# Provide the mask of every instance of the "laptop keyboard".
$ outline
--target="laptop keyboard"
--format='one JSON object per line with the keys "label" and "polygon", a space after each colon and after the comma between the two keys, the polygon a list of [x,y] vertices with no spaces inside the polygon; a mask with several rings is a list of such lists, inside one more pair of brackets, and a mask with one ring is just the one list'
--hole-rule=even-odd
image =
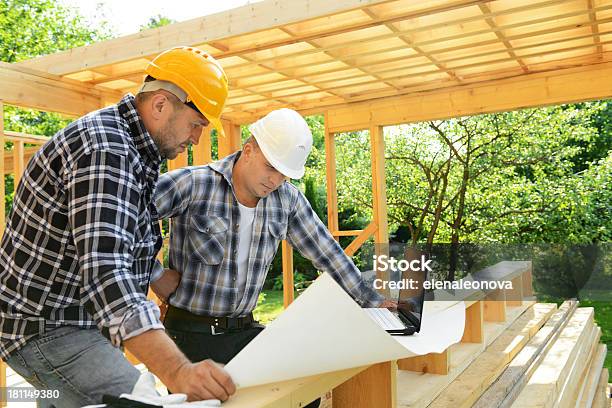
{"label": "laptop keyboard", "polygon": [[404,323],[395,315],[387,309],[383,308],[364,308],[364,310],[368,316],[374,320],[381,327],[385,330],[401,330],[406,327]]}

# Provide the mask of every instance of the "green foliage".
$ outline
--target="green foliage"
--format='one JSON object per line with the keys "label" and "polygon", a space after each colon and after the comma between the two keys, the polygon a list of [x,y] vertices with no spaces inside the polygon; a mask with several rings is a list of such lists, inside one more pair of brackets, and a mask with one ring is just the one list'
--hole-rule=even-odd
{"label": "green foliage", "polygon": [[108,28],[104,25],[100,27],[91,28],[76,11],[62,5],[58,2],[49,0],[5,0],[0,3],[0,53],[0,60],[7,62],[16,62],[96,42],[110,37]]}
{"label": "green foliage", "polygon": [[150,17],[146,24],[140,26],[140,27],[139,31],[143,31],[149,29],[162,27],[176,22],[176,20],[163,16],[159,13],[158,15]]}
{"label": "green foliage", "polygon": [[[297,289],[298,288],[304,285],[304,283],[305,283],[310,280],[307,276],[302,273],[298,272],[294,273],[293,277],[294,281],[294,285]],[[282,291],[283,289],[283,279],[282,274],[277,276],[274,279],[274,283],[272,289],[274,290],[278,290]]]}

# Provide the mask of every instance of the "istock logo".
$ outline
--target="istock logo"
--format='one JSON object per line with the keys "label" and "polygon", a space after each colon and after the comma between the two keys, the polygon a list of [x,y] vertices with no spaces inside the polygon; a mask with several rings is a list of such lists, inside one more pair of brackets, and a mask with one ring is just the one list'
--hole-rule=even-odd
{"label": "istock logo", "polygon": [[398,260],[393,257],[389,257],[386,255],[373,255],[373,269],[379,271],[399,271],[403,272],[409,270],[415,272],[419,271],[423,272],[427,271],[431,273],[432,269],[429,265],[432,261],[431,259],[427,260],[424,254],[420,259],[408,260],[403,260],[405,259]]}

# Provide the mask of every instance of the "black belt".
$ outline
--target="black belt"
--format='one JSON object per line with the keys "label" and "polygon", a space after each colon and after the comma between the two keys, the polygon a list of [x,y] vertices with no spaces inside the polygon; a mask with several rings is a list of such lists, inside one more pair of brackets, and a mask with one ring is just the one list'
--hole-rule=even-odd
{"label": "black belt", "polygon": [[246,316],[234,318],[228,317],[218,317],[198,315],[190,312],[186,310],[169,305],[164,320],[164,324],[167,329],[197,333],[214,334],[212,335],[228,332],[238,332],[252,327],[255,322],[252,313]]}

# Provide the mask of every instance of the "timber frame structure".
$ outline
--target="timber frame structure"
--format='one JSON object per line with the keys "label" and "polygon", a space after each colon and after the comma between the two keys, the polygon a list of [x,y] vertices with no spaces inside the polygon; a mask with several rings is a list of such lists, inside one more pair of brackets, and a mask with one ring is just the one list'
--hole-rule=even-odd
{"label": "timber frame structure", "polygon": [[[13,173],[18,181],[28,159],[47,138],[4,130],[3,109],[5,104],[56,112],[75,117],[116,102],[125,92],[134,92],[142,81],[144,66],[157,54],[173,46],[186,45],[205,49],[221,62],[230,80],[230,93],[223,119],[227,137],[218,141],[219,158],[240,149],[240,125],[251,123],[274,108],[291,107],[305,115],[323,114],[325,118],[325,142],[327,170],[328,226],[334,237],[355,236],[354,241],[344,250],[351,255],[371,236],[378,243],[388,242],[383,126],[612,97],[612,0],[297,0],[267,1],[13,64],[0,63],[0,146],[13,141],[13,151],[0,149],[0,175]],[[369,130],[371,141],[373,220],[364,230],[340,231],[338,223],[334,134],[356,130]],[[193,165],[211,162],[211,139],[206,130],[199,145],[193,147]],[[282,242],[284,286],[292,289],[292,248]],[[188,165],[186,153],[169,163],[170,170]],[[292,302],[293,290],[285,290],[285,306]],[[0,234],[5,226],[4,207],[0,208]],[[5,195],[4,183],[0,182],[0,198]]]}

